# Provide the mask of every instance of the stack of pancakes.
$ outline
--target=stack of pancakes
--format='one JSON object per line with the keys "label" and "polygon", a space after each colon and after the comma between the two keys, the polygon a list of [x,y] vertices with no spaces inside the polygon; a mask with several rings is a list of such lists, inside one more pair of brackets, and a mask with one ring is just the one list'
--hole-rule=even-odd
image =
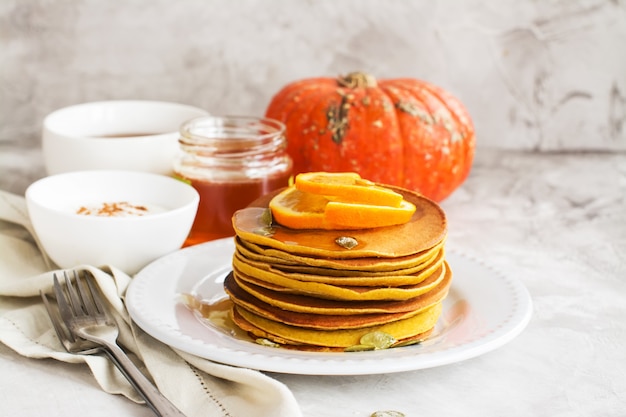
{"label": "stack of pancakes", "polygon": [[335,230],[295,230],[272,224],[268,216],[268,204],[275,193],[265,196],[234,215],[233,223],[236,234],[232,273],[225,280],[224,287],[233,303],[232,318],[236,325],[256,338],[268,339],[286,347],[304,350],[342,350],[359,345],[364,335],[377,332],[389,335],[399,344],[425,339],[432,331],[441,313],[441,306],[450,286],[452,274],[445,260],[444,245],[446,234],[446,217],[436,203],[408,190],[390,187],[417,207],[412,219],[405,225],[347,231]]}

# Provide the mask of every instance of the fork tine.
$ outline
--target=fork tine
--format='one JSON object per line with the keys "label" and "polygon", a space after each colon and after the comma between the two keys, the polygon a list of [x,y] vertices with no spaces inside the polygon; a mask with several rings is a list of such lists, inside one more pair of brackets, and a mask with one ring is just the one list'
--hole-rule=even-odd
{"label": "fork tine", "polygon": [[[59,281],[57,274],[53,274],[53,286],[54,292],[56,297],[60,315],[65,323],[69,323],[72,319],[74,315],[70,306],[68,303],[67,298]],[[73,332],[69,331],[69,338],[72,342],[76,341],[73,335]]]}
{"label": "fork tine", "polygon": [[94,284],[94,280],[89,278],[88,276],[85,276],[85,280],[89,289],[94,303],[96,308],[97,312],[101,314],[107,315],[107,310],[103,303],[102,295],[98,288]]}
{"label": "fork tine", "polygon": [[102,309],[97,305],[96,298],[96,294],[92,285],[88,277],[83,273],[82,280],[80,275],[75,272],[74,273],[79,295],[82,301],[82,304],[86,311],[88,315],[94,316],[102,312]]}
{"label": "fork tine", "polygon": [[[69,302],[72,309],[74,315],[81,315],[84,313],[83,304],[81,298],[72,282],[72,279],[69,275],[67,271],[64,271],[65,282],[66,284],[67,292],[69,296]],[[76,281],[78,279],[76,272],[72,271]]]}
{"label": "fork tine", "polygon": [[71,342],[75,342],[72,332],[68,331],[67,329],[62,327],[61,322],[61,318],[59,315],[58,309],[53,309],[46,294],[42,291],[40,291],[40,294],[45,306],[56,334],[60,342],[63,343],[64,340],[70,340]]}

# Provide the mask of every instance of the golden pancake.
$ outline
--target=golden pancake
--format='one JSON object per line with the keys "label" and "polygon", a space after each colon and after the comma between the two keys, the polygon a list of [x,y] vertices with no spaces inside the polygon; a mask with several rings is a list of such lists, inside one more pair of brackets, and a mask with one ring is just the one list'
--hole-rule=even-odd
{"label": "golden pancake", "polygon": [[341,330],[354,329],[383,324],[414,316],[419,313],[419,310],[393,313],[375,313],[344,315],[323,315],[311,313],[303,313],[283,310],[254,298],[244,291],[239,291],[234,287],[227,292],[236,306],[266,319],[301,328],[306,328],[324,330]]}
{"label": "golden pancake", "polygon": [[[318,282],[333,285],[362,286],[400,286],[415,285],[420,283],[438,269],[444,261],[444,252],[440,251],[435,258],[417,268],[415,272],[409,275],[399,275],[383,273],[358,274],[354,273],[349,276],[327,275],[325,270],[313,269],[309,270],[313,273],[286,272],[271,264],[249,260],[236,251],[233,258],[233,263],[234,267],[249,275],[262,279],[268,276],[275,275],[283,278],[301,281]],[[266,280],[272,280],[270,277]]]}
{"label": "golden pancake", "polygon": [[400,274],[404,274],[403,270],[417,268],[429,259],[433,258],[444,246],[445,238],[430,249],[410,255],[394,258],[386,258],[370,257],[341,259],[343,258],[320,258],[298,255],[284,251],[247,242],[236,236],[235,244],[238,251],[247,258],[278,266],[289,266],[322,268],[339,271],[386,272]]}
{"label": "golden pancake", "polygon": [[233,273],[227,276],[224,283],[225,290],[233,300],[253,298],[247,302],[254,304],[257,300],[288,312],[312,313],[319,315],[337,315],[341,316],[380,313],[393,313],[418,311],[444,299],[448,292],[452,276],[451,270],[447,268],[444,280],[432,290],[424,294],[407,300],[395,301],[357,301],[331,300],[295,294],[290,294],[271,290],[243,281],[237,281]]}
{"label": "golden pancake", "polygon": [[[402,194],[405,199],[416,206],[416,210],[409,222],[403,225],[345,231],[310,229],[305,231],[286,228],[275,224],[268,224],[267,218],[268,204],[276,192],[264,196],[252,203],[250,207],[237,211],[233,217],[233,226],[237,235],[244,241],[281,250],[293,254],[322,258],[357,258],[370,257],[393,258],[409,256],[429,249],[443,241],[446,234],[447,224],[444,212],[436,203],[412,191],[394,187],[387,187]],[[350,249],[336,243],[340,237],[349,237],[355,240],[359,245]]]}
{"label": "golden pancake", "polygon": [[[351,347],[345,348],[320,346],[303,344],[296,344],[293,342],[284,341],[287,343],[281,344],[281,347],[291,350],[319,352],[348,352]],[[397,347],[407,346],[419,343],[427,339],[431,335],[435,328],[432,328],[424,332],[411,337],[400,340],[396,343]],[[367,350],[373,350],[371,349],[357,349],[354,351]],[[276,335],[271,336],[278,339]],[[270,340],[268,336],[264,338]],[[250,334],[254,334],[251,331]]]}
{"label": "golden pancake", "polygon": [[435,325],[441,312],[442,307],[441,303],[437,303],[411,317],[380,325],[356,329],[322,330],[297,327],[266,319],[236,305],[234,306],[232,317],[233,321],[244,330],[252,332],[256,337],[264,337],[277,343],[301,344],[340,348],[345,348],[359,344],[362,336],[368,333],[378,331],[386,333],[392,336],[397,340],[403,340],[431,330]]}
{"label": "golden pancake", "polygon": [[[283,348],[286,348],[292,350],[309,351],[322,352],[342,352],[347,349],[344,347],[336,347],[308,344],[285,339],[281,337],[269,333],[256,327],[246,320],[237,312],[233,310],[232,315],[232,321],[242,330],[246,331],[253,338],[266,339],[278,344]],[[428,330],[410,337],[398,340],[397,344],[402,345],[412,342],[420,342],[426,339],[433,332],[434,328]]]}
{"label": "golden pancake", "polygon": [[264,274],[255,269],[246,267],[246,264],[233,262],[233,268],[236,278],[266,288],[289,293],[315,296],[321,298],[341,300],[406,300],[423,294],[435,288],[445,277],[447,266],[445,262],[435,271],[418,284],[394,287],[376,287],[331,285],[323,283],[301,281],[285,278],[278,275]]}

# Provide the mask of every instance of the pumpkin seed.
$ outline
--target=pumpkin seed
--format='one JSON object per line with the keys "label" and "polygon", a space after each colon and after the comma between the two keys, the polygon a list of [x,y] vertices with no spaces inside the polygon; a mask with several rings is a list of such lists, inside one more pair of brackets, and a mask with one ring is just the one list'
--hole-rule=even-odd
{"label": "pumpkin seed", "polygon": [[340,246],[346,249],[351,249],[357,246],[358,242],[355,238],[351,237],[343,236],[335,239],[335,243]]}
{"label": "pumpkin seed", "polygon": [[263,236],[270,236],[274,234],[276,230],[272,226],[273,222],[273,218],[272,214],[271,209],[267,208],[263,212],[259,218],[260,222],[263,226],[254,230],[253,233]]}
{"label": "pumpkin seed", "polygon": [[371,351],[377,349],[372,345],[358,344],[356,345],[350,346],[344,349],[345,352],[352,352],[367,351]]}
{"label": "pumpkin seed", "polygon": [[256,229],[252,232],[255,234],[262,236],[272,236],[275,232],[275,228],[271,227],[262,227],[257,229]]}
{"label": "pumpkin seed", "polygon": [[403,347],[409,346],[421,343],[423,341],[421,340],[409,340],[405,341],[401,341],[396,343],[392,346],[392,348]]}
{"label": "pumpkin seed", "polygon": [[348,347],[343,350],[347,352],[366,351],[374,350],[387,349],[391,347],[395,347],[397,339],[391,335],[387,333],[379,331],[375,331],[373,332],[367,333],[360,338],[359,344]]}
{"label": "pumpkin seed", "polygon": [[269,347],[278,348],[280,347],[280,344],[274,342],[268,339],[264,338],[257,338],[255,341],[256,343],[260,345]]}
{"label": "pumpkin seed", "polygon": [[265,209],[260,218],[262,224],[266,226],[271,226],[273,222],[273,219],[271,209],[267,208],[268,209]]}
{"label": "pumpkin seed", "polygon": [[384,411],[377,411],[373,413],[372,413],[370,417],[405,417],[405,414],[401,412],[392,410],[386,410]]}
{"label": "pumpkin seed", "polygon": [[398,341],[391,335],[387,333],[379,331],[375,331],[366,334],[361,337],[360,343],[364,345],[370,345],[375,347],[375,349],[386,349],[392,346],[392,345]]}

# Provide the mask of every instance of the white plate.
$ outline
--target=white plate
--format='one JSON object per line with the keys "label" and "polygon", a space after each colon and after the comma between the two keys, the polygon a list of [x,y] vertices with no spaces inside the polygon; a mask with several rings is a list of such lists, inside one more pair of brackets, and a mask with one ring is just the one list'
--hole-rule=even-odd
{"label": "white plate", "polygon": [[502,346],[521,332],[531,317],[532,303],[528,292],[521,282],[497,273],[483,264],[454,253],[447,253],[446,257],[453,272],[453,282],[448,296],[444,301],[443,313],[430,339],[418,345],[386,350],[347,353],[339,352],[303,352],[263,346],[249,340],[238,339],[215,327],[205,324],[180,302],[182,292],[198,294],[207,299],[217,300],[225,297],[222,284],[225,275],[229,272],[234,248],[232,239],[228,238],[190,247],[160,258],[147,266],[135,276],[127,292],[126,303],[132,319],[146,332],[162,342],[187,353],[225,364],[279,373],[322,375],[351,375],[399,372],[428,368],[452,363],[478,356]]}

